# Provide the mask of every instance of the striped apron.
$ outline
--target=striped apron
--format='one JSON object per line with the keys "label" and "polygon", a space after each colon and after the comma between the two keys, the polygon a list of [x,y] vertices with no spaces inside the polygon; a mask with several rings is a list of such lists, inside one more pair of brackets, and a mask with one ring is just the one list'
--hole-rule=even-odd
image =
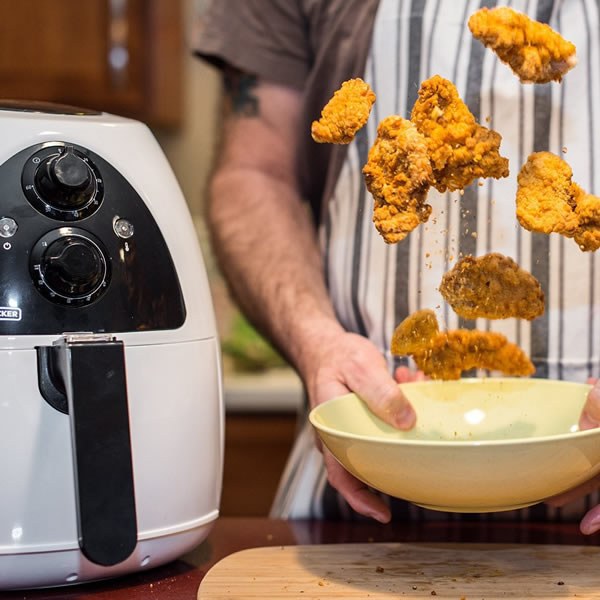
{"label": "striped apron", "polygon": [[[532,357],[538,377],[582,381],[600,375],[600,256],[582,252],[574,241],[558,235],[531,234],[519,226],[515,215],[516,175],[531,152],[547,150],[565,158],[574,171],[573,179],[586,191],[600,195],[600,0],[515,0],[502,3],[550,25],[577,46],[578,65],[564,77],[562,84],[524,85],[496,56],[470,35],[466,22],[475,9],[496,6],[495,0],[381,0],[364,77],[378,96],[369,120],[352,143],[320,230],[328,287],[339,319],[346,329],[366,336],[385,354],[391,371],[405,360],[390,355],[390,338],[397,323],[417,309],[428,308],[436,311],[441,328],[474,328],[503,333]],[[392,113],[409,118],[421,82],[436,73],[452,81],[478,121],[502,134],[501,154],[510,160],[510,176],[501,180],[481,179],[461,192],[439,193],[432,188],[427,201],[433,208],[430,219],[397,245],[387,245],[374,228],[372,218],[373,201],[365,187],[361,171],[375,137],[378,123]],[[461,255],[480,255],[496,251],[511,257],[539,280],[546,294],[546,312],[532,322],[517,319],[464,321],[456,316],[437,290],[442,277]],[[272,516],[287,518],[358,518],[330,486],[311,429],[304,417],[272,508]],[[522,510],[482,515],[449,515],[453,518],[510,519],[577,519],[598,500],[595,494],[559,510],[542,504]],[[393,518],[450,518],[445,514],[427,510],[389,498]]]}

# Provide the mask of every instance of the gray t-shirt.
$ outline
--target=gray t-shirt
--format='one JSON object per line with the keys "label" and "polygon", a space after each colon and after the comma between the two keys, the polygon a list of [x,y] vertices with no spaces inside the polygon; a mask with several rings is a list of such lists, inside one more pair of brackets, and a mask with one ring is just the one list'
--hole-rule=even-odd
{"label": "gray t-shirt", "polygon": [[298,169],[302,195],[310,204],[318,221],[320,220],[322,199],[330,197],[345,155],[346,147],[315,143],[310,136],[310,123],[319,117],[322,108],[343,81],[363,74],[379,0],[219,0],[213,2],[202,17],[193,42],[196,54],[219,67],[227,64],[271,82],[280,84],[304,91],[304,106],[300,126],[302,130]]}

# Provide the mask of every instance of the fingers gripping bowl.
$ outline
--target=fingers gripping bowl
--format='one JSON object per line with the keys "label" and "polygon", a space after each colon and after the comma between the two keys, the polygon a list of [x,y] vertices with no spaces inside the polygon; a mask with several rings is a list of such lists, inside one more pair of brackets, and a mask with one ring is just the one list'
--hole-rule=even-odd
{"label": "fingers gripping bowl", "polygon": [[411,431],[400,431],[378,419],[354,393],[338,397],[316,407],[310,413],[310,421],[324,444],[347,470],[375,489],[435,510],[455,512],[487,512],[508,510],[532,505],[584,482],[600,472],[600,429],[578,431],[578,420],[590,386],[576,383],[540,379],[487,378],[452,381],[430,381],[401,384],[401,388],[417,411],[417,424]]}

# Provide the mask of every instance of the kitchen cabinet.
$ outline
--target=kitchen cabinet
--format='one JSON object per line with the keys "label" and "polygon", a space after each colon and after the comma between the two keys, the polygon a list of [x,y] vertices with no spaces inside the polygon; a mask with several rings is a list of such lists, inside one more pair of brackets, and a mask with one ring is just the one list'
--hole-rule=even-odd
{"label": "kitchen cabinet", "polygon": [[261,373],[247,374],[226,372],[224,380],[224,391],[226,412],[224,469],[221,514],[226,516],[247,517],[267,517],[296,434],[298,417],[303,401],[303,389],[299,377],[290,369],[273,369]]}
{"label": "kitchen cabinet", "polygon": [[183,9],[181,0],[35,0],[24,2],[0,0],[0,98],[56,102],[105,111],[136,118],[154,126],[176,126],[181,120],[183,67],[185,53],[183,29]]}
{"label": "kitchen cabinet", "polygon": [[229,412],[226,416],[224,469],[221,508],[221,516],[256,517],[268,515],[283,470],[293,443],[296,427],[296,416],[294,412],[270,413],[257,412],[249,413]]}

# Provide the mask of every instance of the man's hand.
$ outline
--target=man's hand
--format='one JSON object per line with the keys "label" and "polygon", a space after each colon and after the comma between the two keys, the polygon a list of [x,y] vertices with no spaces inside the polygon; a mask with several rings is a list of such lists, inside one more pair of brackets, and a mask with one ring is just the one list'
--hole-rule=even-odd
{"label": "man's hand", "polygon": [[[587,382],[593,385],[589,393],[581,414],[579,422],[579,426],[581,430],[587,430],[600,426],[600,381],[596,379],[591,379]],[[552,506],[563,506],[599,488],[600,486],[600,474],[586,482],[570,490],[547,501]],[[582,533],[588,535],[600,530],[600,504],[587,511],[580,524],[580,529]]]}
{"label": "man's hand", "polygon": [[[314,345],[305,375],[311,405],[315,406],[337,396],[352,392],[357,394],[375,415],[398,429],[411,429],[417,419],[414,410],[389,372],[384,359],[380,352],[367,338],[340,330],[331,335],[327,335]],[[328,451],[324,448],[324,458],[330,484],[344,497],[355,511],[384,523],[389,521],[391,516],[388,508],[381,498],[371,492],[365,484],[346,471]],[[408,372],[401,370],[399,377],[406,381],[410,380]]]}
{"label": "man's hand", "polygon": [[395,370],[394,375],[394,379],[399,383],[406,383],[416,381],[425,381],[429,379],[422,371],[414,370],[406,366],[400,366]]}
{"label": "man's hand", "polygon": [[596,379],[589,379],[587,382],[593,386],[589,393],[581,414],[579,422],[579,426],[581,430],[591,429],[600,426],[600,381]]}

